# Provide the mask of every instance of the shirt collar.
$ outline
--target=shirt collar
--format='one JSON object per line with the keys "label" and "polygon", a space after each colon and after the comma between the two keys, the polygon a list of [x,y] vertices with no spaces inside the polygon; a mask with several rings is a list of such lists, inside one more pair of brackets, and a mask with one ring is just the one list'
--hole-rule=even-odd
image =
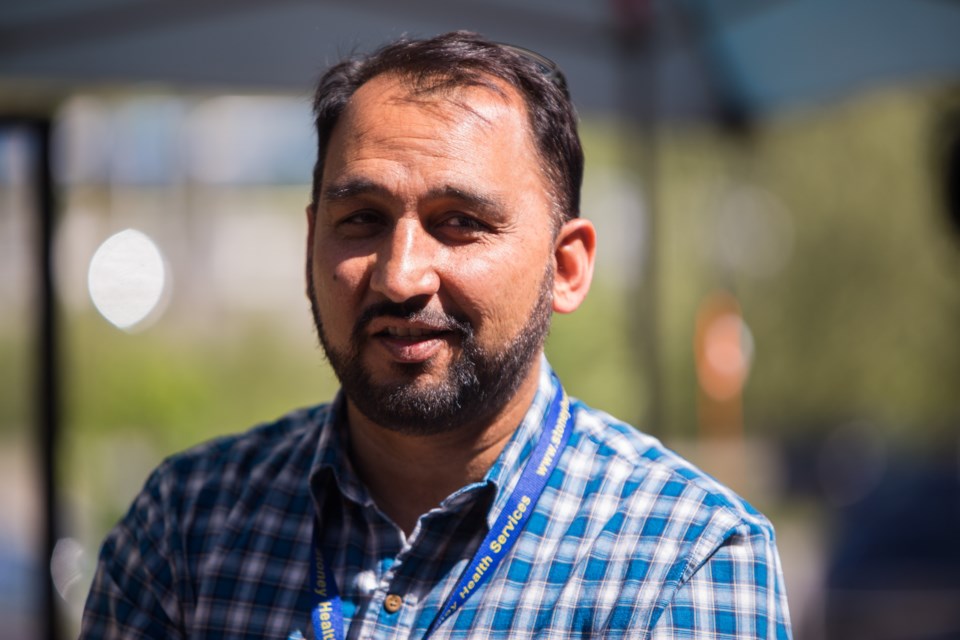
{"label": "shirt collar", "polygon": [[[538,384],[534,399],[518,427],[482,481],[465,486],[444,500],[440,508],[458,508],[474,500],[478,494],[486,493],[483,488],[495,487],[495,497],[487,518],[488,526],[493,523],[515,487],[525,464],[529,458],[543,429],[546,416],[558,385],[552,369],[545,356],[541,356]],[[341,390],[322,419],[310,476],[311,487],[319,494],[317,484],[323,482],[322,478],[331,476],[345,497],[359,504],[368,506],[373,504],[372,497],[360,481],[349,459],[347,433],[345,426],[345,396]]]}
{"label": "shirt collar", "polygon": [[349,449],[348,434],[346,427],[346,397],[342,389],[337,394],[323,418],[320,426],[316,449],[309,477],[315,497],[323,493],[319,485],[329,481],[335,482],[342,494],[350,500],[364,506],[371,506],[373,502],[372,497],[360,480],[350,460],[348,453]]}

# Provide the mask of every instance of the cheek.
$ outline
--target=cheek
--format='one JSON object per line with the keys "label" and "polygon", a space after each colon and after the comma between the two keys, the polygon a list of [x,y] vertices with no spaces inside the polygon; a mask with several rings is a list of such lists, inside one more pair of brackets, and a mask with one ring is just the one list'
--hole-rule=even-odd
{"label": "cheek", "polygon": [[364,280],[369,262],[368,256],[346,253],[333,244],[321,241],[314,247],[313,276],[319,294],[343,296],[347,289],[358,287]]}
{"label": "cheek", "polygon": [[312,267],[314,294],[320,309],[325,325],[332,329],[341,325],[348,325],[352,328],[352,321],[349,317],[357,303],[357,298],[362,288],[366,272],[365,261],[356,259],[344,260],[333,260],[329,258],[315,257]]}
{"label": "cheek", "polygon": [[336,262],[327,269],[328,279],[329,283],[337,290],[343,289],[347,291],[358,289],[361,282],[365,279],[366,267],[366,260],[355,259],[351,260],[344,260]]}
{"label": "cheek", "polygon": [[525,325],[539,298],[541,285],[547,268],[546,257],[531,249],[526,251],[505,253],[492,259],[474,260],[461,260],[454,271],[455,289],[461,293],[464,308],[472,309],[480,331],[504,335],[512,335]]}

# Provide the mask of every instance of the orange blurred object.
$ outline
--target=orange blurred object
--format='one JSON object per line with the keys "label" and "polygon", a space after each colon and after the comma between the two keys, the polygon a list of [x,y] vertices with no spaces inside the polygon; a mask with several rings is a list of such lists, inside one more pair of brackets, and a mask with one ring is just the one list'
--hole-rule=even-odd
{"label": "orange blurred object", "polygon": [[699,416],[702,436],[741,436],[743,431],[742,402],[742,391],[749,373],[752,351],[752,345],[737,299],[727,291],[717,291],[707,295],[697,310],[694,344],[697,376],[699,384],[698,402]]}

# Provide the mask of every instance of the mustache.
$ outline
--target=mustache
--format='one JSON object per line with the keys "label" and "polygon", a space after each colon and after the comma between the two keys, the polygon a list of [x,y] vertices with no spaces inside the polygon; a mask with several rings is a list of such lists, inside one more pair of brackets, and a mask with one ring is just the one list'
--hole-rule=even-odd
{"label": "mustache", "polygon": [[365,329],[373,320],[383,317],[397,318],[413,322],[421,322],[445,331],[454,332],[465,338],[471,337],[473,333],[473,328],[469,320],[438,310],[429,309],[418,303],[385,301],[381,301],[370,306],[361,313],[355,325],[353,333],[355,341],[362,339],[365,334]]}

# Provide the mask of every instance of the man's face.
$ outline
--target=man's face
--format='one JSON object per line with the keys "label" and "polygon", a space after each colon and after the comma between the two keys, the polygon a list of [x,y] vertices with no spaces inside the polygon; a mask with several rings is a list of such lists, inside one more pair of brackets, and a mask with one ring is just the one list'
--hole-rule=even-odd
{"label": "man's face", "polygon": [[511,401],[521,384],[536,374],[536,363],[548,328],[553,290],[553,202],[535,150],[520,97],[504,86],[505,96],[479,87],[413,97],[394,76],[380,76],[363,85],[355,94],[333,132],[327,152],[317,208],[311,215],[310,295],[321,341],[350,401],[363,415],[384,427],[415,433],[434,433],[488,418]]}

